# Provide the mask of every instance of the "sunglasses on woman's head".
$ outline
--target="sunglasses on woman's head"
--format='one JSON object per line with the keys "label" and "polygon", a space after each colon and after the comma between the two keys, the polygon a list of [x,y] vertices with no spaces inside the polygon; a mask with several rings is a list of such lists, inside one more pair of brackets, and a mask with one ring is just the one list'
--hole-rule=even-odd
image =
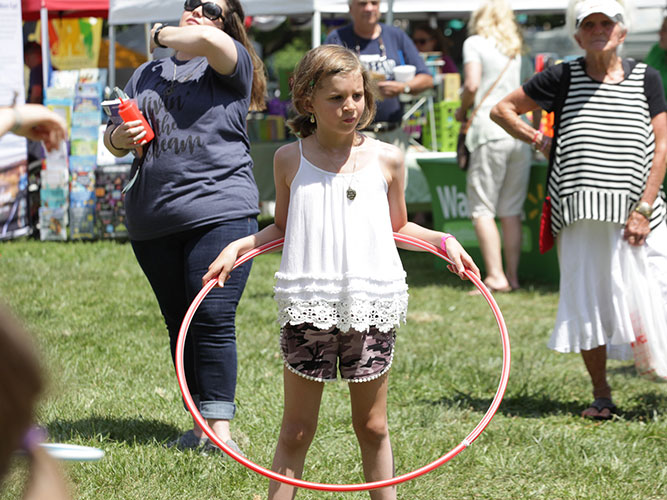
{"label": "sunglasses on woman's head", "polygon": [[203,2],[200,0],[186,0],[184,6],[184,10],[189,11],[193,11],[200,6],[202,6],[202,12],[205,17],[212,21],[214,21],[219,18],[224,21],[222,14],[222,8],[217,4],[213,2]]}

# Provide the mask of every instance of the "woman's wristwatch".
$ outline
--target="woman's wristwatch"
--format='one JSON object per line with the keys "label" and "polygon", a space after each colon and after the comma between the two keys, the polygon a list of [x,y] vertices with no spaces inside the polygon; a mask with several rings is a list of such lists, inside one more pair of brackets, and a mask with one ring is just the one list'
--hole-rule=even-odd
{"label": "woman's wristwatch", "polygon": [[11,108],[13,112],[14,116],[14,123],[9,131],[16,134],[22,126],[23,125],[23,121],[22,116],[15,106],[12,106]]}
{"label": "woman's wristwatch", "polygon": [[156,29],[153,36],[153,40],[156,45],[157,46],[161,48],[168,48],[168,47],[159,42],[159,34],[162,29],[167,26],[167,24],[163,24],[156,28]]}
{"label": "woman's wristwatch", "polygon": [[653,212],[653,208],[652,205],[645,201],[638,201],[633,210],[639,213],[648,219],[650,219],[651,216]]}

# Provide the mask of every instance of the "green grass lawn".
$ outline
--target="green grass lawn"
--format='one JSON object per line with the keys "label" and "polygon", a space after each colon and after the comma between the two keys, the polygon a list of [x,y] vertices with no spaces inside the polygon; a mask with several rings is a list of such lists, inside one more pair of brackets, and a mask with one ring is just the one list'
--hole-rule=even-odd
{"label": "green grass lawn", "polygon": [[[38,422],[49,430],[50,440],[99,447],[107,453],[100,462],[64,464],[76,499],[106,500],[265,499],[268,480],[228,458],[166,449],[163,445],[188,427],[169,354],[167,335],[156,301],[127,244],[114,242],[56,243],[20,240],[0,244],[0,296],[35,334],[42,352],[50,384],[38,412]],[[579,355],[560,355],[545,348],[557,307],[557,288],[527,284],[520,292],[496,296],[509,328],[512,346],[512,368],[508,389],[497,415],[473,445],[445,465],[398,488],[400,499],[667,499],[667,386],[638,378],[631,362],[609,362],[610,380],[621,414],[609,422],[584,421],[578,414],[592,399],[589,380]],[[390,378],[389,419],[397,471],[400,475],[432,462],[458,444],[479,422],[496,392],[501,368],[501,338],[484,298],[466,295],[473,286],[435,268],[433,255],[402,251],[410,287],[409,323],[400,329]],[[236,440],[250,459],[269,468],[280,422],[282,401],[282,368],[278,353],[278,331],[272,287],[279,254],[257,257],[240,308],[237,324],[239,360],[238,411],[233,427]],[[326,386],[317,436],[307,458],[304,479],[320,482],[363,482],[359,452],[350,423],[349,400],[345,383]],[[18,458],[0,493],[0,498],[19,498],[26,465]],[[368,499],[366,491],[341,494],[301,490],[297,499]]]}

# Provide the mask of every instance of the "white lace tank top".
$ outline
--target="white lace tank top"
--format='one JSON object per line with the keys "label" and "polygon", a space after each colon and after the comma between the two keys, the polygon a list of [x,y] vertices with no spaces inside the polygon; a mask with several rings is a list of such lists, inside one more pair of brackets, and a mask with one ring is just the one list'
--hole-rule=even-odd
{"label": "white lace tank top", "polygon": [[[280,325],[309,323],[322,330],[335,326],[344,332],[349,330],[366,331],[372,325],[385,332],[405,322],[408,298],[405,274],[393,237],[387,195],[388,186],[378,162],[373,162],[349,174],[338,174],[322,170],[308,161],[301,152],[299,169],[291,184],[288,216],[280,270],[276,274],[275,297],[279,311]],[[347,198],[346,192],[350,186],[357,191],[353,201]],[[379,147],[373,139],[370,147]]]}

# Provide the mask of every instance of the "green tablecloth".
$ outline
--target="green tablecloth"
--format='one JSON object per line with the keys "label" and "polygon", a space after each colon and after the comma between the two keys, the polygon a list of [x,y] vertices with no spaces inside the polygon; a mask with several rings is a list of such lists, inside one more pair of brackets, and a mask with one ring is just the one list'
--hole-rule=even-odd
{"label": "green tablecloth", "polygon": [[[458,168],[455,159],[455,153],[425,153],[417,156],[417,161],[427,180],[432,202],[434,229],[453,233],[475,260],[479,267],[484,266],[475,232],[469,217],[466,193],[466,174]],[[557,283],[559,274],[557,256],[555,248],[543,255],[539,253],[539,228],[542,204],[545,193],[546,163],[537,163],[532,165],[528,193],[524,207],[522,250],[519,271],[520,278],[543,282]],[[436,264],[444,267],[444,261],[437,259]]]}

